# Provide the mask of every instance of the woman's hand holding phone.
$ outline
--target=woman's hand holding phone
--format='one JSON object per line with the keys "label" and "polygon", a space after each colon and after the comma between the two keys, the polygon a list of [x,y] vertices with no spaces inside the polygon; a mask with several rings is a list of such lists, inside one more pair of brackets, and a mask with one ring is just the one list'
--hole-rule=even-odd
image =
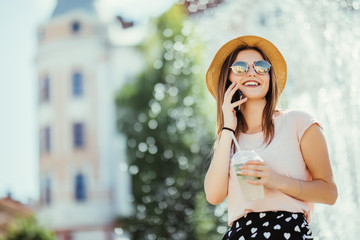
{"label": "woman's hand holding phone", "polygon": [[224,127],[228,127],[235,130],[237,125],[237,121],[236,112],[233,108],[237,108],[242,104],[247,101],[247,97],[234,102],[232,102],[233,97],[235,93],[235,92],[239,90],[239,85],[234,82],[226,89],[224,96],[224,99],[222,107],[223,114],[224,120]]}

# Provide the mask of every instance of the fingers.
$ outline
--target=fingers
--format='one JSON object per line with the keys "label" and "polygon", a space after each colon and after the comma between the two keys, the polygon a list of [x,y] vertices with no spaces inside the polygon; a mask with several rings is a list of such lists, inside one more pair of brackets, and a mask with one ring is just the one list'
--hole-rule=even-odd
{"label": "fingers", "polygon": [[238,89],[239,89],[239,85],[237,84],[236,83],[235,87],[232,88],[230,92],[230,96],[231,98]]}
{"label": "fingers", "polygon": [[236,86],[234,81],[226,91],[224,96],[224,100],[229,103],[231,103],[231,100],[235,93],[239,88],[239,86],[237,83]]}
{"label": "fingers", "polygon": [[243,170],[239,173],[241,173],[241,175],[246,176],[256,177],[259,179],[246,179],[247,182],[254,185],[266,185],[266,184],[268,180],[268,174],[267,174],[264,172]]}
{"label": "fingers", "polygon": [[269,167],[263,161],[257,160],[253,160],[249,161],[244,165],[240,168],[240,174],[244,176],[249,176],[256,177],[260,178],[257,180],[252,180],[248,179],[247,182],[254,185],[265,185],[268,180],[269,176]]}
{"label": "fingers", "polygon": [[236,82],[232,82],[232,83],[225,92],[225,96],[229,94],[235,86],[236,85],[237,86]]}
{"label": "fingers", "polygon": [[240,173],[241,175],[246,176],[255,177],[259,179],[246,179],[247,182],[254,185],[264,185],[266,184],[268,175],[267,174],[263,172],[255,171],[242,170]]}
{"label": "fingers", "polygon": [[[225,93],[224,98],[224,100],[222,105],[222,109],[224,120],[224,124],[225,126],[229,126],[234,129],[236,128],[237,122],[236,112],[231,102],[233,97],[234,93],[239,90],[239,85],[234,82],[228,87],[228,88]],[[242,103],[237,103],[239,107],[239,105]]]}
{"label": "fingers", "polygon": [[249,179],[245,180],[250,184],[255,185],[262,185],[268,188],[273,189],[278,189],[278,188],[281,183],[281,179],[280,175],[273,171],[265,162],[258,160],[253,160],[249,161],[244,165],[240,168],[240,174],[246,176],[256,177],[260,179]]}
{"label": "fingers", "polygon": [[241,105],[241,104],[245,103],[248,99],[246,97],[242,99],[231,104],[232,107],[234,108]]}
{"label": "fingers", "polygon": [[241,175],[250,176],[258,177],[262,177],[268,175],[268,168],[264,167],[249,167],[247,168],[241,168],[241,172],[240,170]]}
{"label": "fingers", "polygon": [[241,99],[237,101],[232,103],[231,101],[236,91],[237,91],[241,88],[239,88],[239,84],[236,84],[236,82],[233,82],[228,88],[225,93],[224,98],[224,103],[228,104],[230,103],[229,107],[233,108],[239,107],[239,106],[247,101],[247,99],[246,97]]}
{"label": "fingers", "polygon": [[253,169],[257,170],[257,169],[261,171],[269,167],[267,165],[264,161],[258,160],[249,160],[251,161],[247,161],[246,164],[243,165],[242,164],[241,169],[251,169],[249,170]]}
{"label": "fingers", "polygon": [[233,82],[228,88],[225,93],[224,98],[226,98],[228,101],[229,103],[234,94],[239,88],[239,86],[240,85],[236,84],[236,82]]}
{"label": "fingers", "polygon": [[257,180],[248,180],[250,179],[246,180],[247,182],[253,185],[265,185],[265,181],[261,180],[263,179]]}
{"label": "fingers", "polygon": [[258,171],[245,170],[241,170],[240,173],[241,175],[245,176],[258,177],[260,178],[266,176],[266,174],[264,172]]}

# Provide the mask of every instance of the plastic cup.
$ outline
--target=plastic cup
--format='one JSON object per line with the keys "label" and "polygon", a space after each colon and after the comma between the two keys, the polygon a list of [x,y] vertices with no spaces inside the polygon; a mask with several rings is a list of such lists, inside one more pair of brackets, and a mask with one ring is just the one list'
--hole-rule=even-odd
{"label": "plastic cup", "polygon": [[253,180],[260,179],[259,177],[245,176],[241,175],[240,173],[240,169],[247,161],[254,160],[258,160],[262,161],[261,157],[253,150],[243,150],[236,152],[233,156],[231,160],[231,164],[235,169],[235,173],[236,171],[238,181],[245,200],[246,202],[250,202],[256,200],[265,198],[264,197],[264,189],[263,185],[253,185],[247,182],[246,180],[248,179]]}

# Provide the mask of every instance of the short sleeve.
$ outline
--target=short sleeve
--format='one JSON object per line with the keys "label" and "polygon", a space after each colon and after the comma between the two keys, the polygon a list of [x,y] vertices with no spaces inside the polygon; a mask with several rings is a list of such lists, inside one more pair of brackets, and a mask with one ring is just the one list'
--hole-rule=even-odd
{"label": "short sleeve", "polygon": [[314,124],[316,124],[322,129],[323,129],[322,125],[315,119],[314,115],[304,110],[295,110],[293,111],[293,115],[296,125],[297,135],[297,139],[300,144],[300,142],[304,134],[308,128]]}

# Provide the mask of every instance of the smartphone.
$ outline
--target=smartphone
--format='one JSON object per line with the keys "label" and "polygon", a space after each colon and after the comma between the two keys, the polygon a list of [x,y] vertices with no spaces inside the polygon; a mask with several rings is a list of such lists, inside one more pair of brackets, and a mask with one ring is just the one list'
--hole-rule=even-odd
{"label": "smartphone", "polygon": [[[239,88],[234,94],[232,98],[231,104],[232,103],[238,101],[242,99],[243,95],[242,91]],[[229,80],[227,80],[226,85],[226,89],[227,91],[228,87],[233,83]],[[240,111],[239,107],[235,107],[234,110],[239,111]]]}

